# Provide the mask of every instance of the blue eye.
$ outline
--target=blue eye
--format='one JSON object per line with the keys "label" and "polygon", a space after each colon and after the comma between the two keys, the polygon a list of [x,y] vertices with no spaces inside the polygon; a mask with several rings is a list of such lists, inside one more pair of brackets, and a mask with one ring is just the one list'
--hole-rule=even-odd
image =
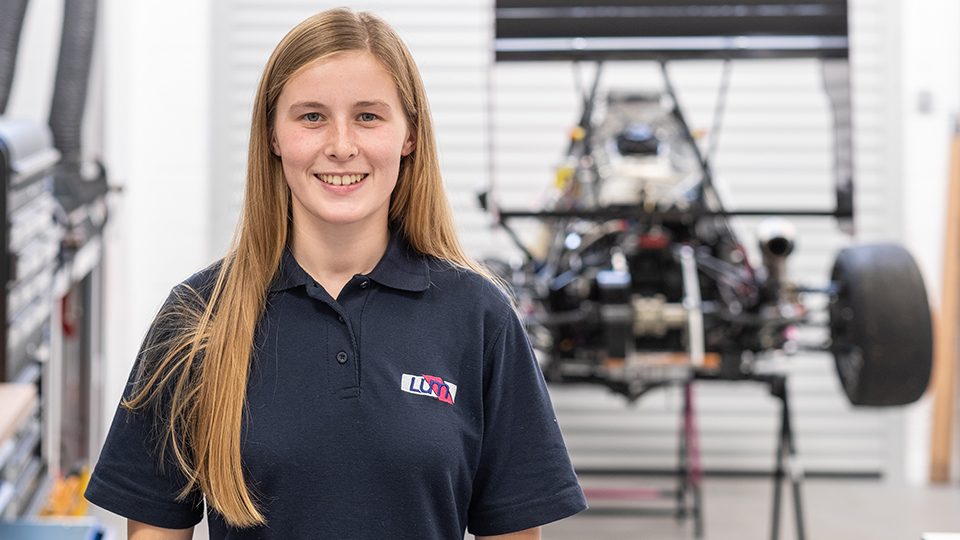
{"label": "blue eye", "polygon": [[316,122],[320,120],[321,119],[320,114],[315,112],[311,112],[304,115],[303,116],[304,119],[309,122]]}
{"label": "blue eye", "polygon": [[363,122],[370,122],[375,120],[378,118],[376,114],[370,113],[361,113],[358,117],[359,120]]}

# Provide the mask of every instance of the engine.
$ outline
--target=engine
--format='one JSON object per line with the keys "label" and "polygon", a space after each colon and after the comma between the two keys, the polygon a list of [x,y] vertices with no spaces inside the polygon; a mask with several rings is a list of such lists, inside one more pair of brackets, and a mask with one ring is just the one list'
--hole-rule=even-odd
{"label": "engine", "polygon": [[[558,170],[558,181],[545,209],[567,211],[571,217],[544,222],[538,251],[542,262],[528,271],[525,311],[535,345],[543,353],[545,374],[558,380],[599,380],[633,397],[657,381],[688,376],[691,369],[713,370],[735,378],[750,352],[784,347],[797,312],[792,286],[784,281],[786,259],[793,248],[793,231],[784,220],[764,224],[760,236],[763,266],[754,268],[723,215],[720,201],[707,181],[693,142],[682,122],[658,94],[609,94],[603,118],[592,134],[574,130],[568,161]],[[638,380],[646,381],[643,388],[635,388]],[[616,217],[602,220],[604,212]],[[634,388],[617,387],[619,381]]]}

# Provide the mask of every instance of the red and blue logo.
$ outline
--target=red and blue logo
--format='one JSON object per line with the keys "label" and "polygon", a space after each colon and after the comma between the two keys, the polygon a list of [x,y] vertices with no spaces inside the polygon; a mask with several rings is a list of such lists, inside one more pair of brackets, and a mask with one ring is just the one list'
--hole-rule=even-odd
{"label": "red and blue logo", "polygon": [[457,387],[455,384],[442,380],[441,378],[427,375],[417,375],[403,374],[401,380],[401,390],[414,394],[429,396],[449,404],[453,404],[456,395]]}

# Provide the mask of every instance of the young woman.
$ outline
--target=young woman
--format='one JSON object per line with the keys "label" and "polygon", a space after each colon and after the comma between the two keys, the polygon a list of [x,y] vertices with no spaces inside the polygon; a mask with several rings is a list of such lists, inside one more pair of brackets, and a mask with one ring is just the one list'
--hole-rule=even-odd
{"label": "young woman", "polygon": [[373,15],[338,9],[319,14],[298,25],[281,41],[265,68],[254,103],[244,209],[233,246],[226,258],[175,287],[148,334],[86,494],[91,502],[128,518],[128,536],[137,540],[189,538],[207,506],[210,538],[462,539],[465,529],[480,537],[539,538],[539,526],[583,510],[585,503],[565,450],[542,379],[521,324],[506,297],[461,250],[443,188],[426,97],[415,64],[394,30]]}

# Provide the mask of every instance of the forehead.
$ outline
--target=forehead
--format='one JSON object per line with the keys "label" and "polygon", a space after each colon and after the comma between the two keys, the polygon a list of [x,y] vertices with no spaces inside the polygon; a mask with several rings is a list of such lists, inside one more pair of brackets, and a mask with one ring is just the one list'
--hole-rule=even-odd
{"label": "forehead", "polygon": [[352,96],[362,100],[364,95],[374,93],[386,93],[400,101],[396,82],[389,72],[373,54],[366,50],[348,50],[317,58],[305,64],[295,71],[286,82],[280,96],[282,102],[285,94],[296,93],[333,94],[342,93],[344,98]]}

